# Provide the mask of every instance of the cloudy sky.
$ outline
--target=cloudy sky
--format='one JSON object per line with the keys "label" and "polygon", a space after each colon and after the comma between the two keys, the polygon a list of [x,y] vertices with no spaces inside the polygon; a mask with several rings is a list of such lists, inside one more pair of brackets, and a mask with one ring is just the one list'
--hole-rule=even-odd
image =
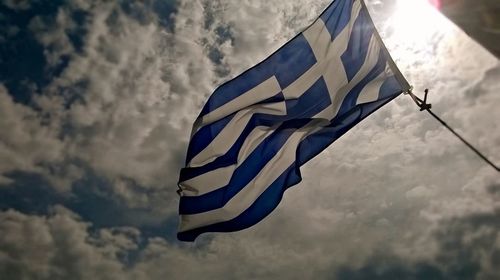
{"label": "cloudy sky", "polygon": [[[427,114],[419,112],[408,96],[401,96],[368,118],[303,168],[303,182],[287,192],[282,203],[268,218],[250,229],[235,233],[202,235],[193,245],[176,241],[178,196],[176,182],[183,163],[191,125],[213,88],[266,57],[311,22],[328,5],[328,0],[265,1],[261,0],[146,0],[142,1],[40,0],[1,0],[0,11],[0,274],[4,279],[432,279],[499,279],[500,253],[500,177]],[[435,111],[494,160],[500,164],[500,62],[421,0],[371,0],[366,2],[379,30],[397,64],[418,93],[428,86]]]}

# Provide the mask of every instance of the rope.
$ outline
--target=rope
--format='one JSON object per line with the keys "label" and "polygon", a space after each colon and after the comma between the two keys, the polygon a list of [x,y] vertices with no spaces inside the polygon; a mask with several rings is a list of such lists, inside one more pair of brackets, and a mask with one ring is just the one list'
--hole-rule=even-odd
{"label": "rope", "polygon": [[409,94],[415,103],[420,109],[420,111],[426,111],[457,137],[459,139],[482,159],[488,164],[492,167],[498,172],[500,172],[500,168],[497,166],[475,147],[471,144],[452,128],[444,121],[433,112],[431,111],[432,105],[427,102],[427,98],[429,90],[425,88],[425,95],[424,100],[420,99],[420,98],[413,94],[411,89],[405,93]]}

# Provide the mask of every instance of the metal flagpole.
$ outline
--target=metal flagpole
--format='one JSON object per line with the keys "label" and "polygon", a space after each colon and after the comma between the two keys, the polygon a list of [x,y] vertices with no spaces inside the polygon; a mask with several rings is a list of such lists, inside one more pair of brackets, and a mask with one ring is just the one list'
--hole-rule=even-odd
{"label": "metal flagpole", "polygon": [[482,153],[452,128],[444,121],[433,112],[431,111],[432,105],[427,102],[427,98],[429,90],[425,88],[425,95],[423,100],[419,98],[413,93],[411,89],[406,92],[413,100],[420,109],[420,111],[426,111],[433,117],[437,120],[445,127],[451,132],[482,159],[492,167],[498,172],[500,172],[500,168],[497,166]]}

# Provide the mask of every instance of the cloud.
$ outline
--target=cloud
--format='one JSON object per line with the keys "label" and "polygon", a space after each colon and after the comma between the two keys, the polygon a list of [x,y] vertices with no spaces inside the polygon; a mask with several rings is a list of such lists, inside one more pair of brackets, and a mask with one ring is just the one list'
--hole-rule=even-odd
{"label": "cloud", "polygon": [[[237,5],[230,1],[179,1],[173,30],[164,29],[150,2],[136,3],[128,8],[118,3],[103,3],[99,1],[70,1],[60,6],[54,15],[39,15],[32,18],[28,26],[29,30],[44,49],[45,70],[51,81],[44,87],[33,87],[30,105],[14,104],[7,89],[3,89],[2,106],[20,122],[16,125],[24,135],[4,135],[2,141],[6,145],[21,138],[16,145],[25,144],[18,149],[5,149],[6,163],[0,169],[3,184],[10,182],[7,176],[12,171],[35,172],[48,178],[58,191],[71,192],[73,183],[92,174],[103,177],[111,183],[108,194],[128,207],[139,209],[151,209],[160,221],[174,212],[177,201],[175,185],[183,162],[191,125],[206,98],[220,82],[228,79],[261,60],[313,19],[323,6],[307,1],[314,9],[300,9],[301,3],[274,3],[262,14],[262,2],[243,2]],[[24,162],[16,165],[14,157]],[[22,130],[29,126],[29,132]]]}
{"label": "cloud", "polygon": [[[2,114],[5,121],[9,116],[18,123],[4,121],[6,131],[15,126],[24,135],[3,135],[2,144],[7,145],[12,142],[19,146],[26,142],[24,146],[14,150],[6,148],[4,153],[9,156],[0,170],[3,182],[8,182],[6,174],[12,171],[38,172],[59,182],[59,189],[68,190],[74,181],[81,178],[82,169],[71,166],[83,166],[116,183],[114,189],[119,198],[130,203],[132,207],[148,205],[152,202],[131,194],[135,188],[160,189],[173,197],[175,192],[176,173],[183,159],[183,149],[189,133],[185,128],[195,115],[196,92],[209,92],[211,69],[209,59],[202,56],[202,48],[196,44],[184,45],[158,26],[153,11],[148,10],[148,6],[139,3],[131,8],[148,13],[152,20],[144,22],[124,11],[124,7],[116,3],[88,2],[71,1],[60,7],[55,17],[45,16],[34,16],[29,25],[30,30],[45,49],[47,76],[66,59],[67,64],[48,86],[34,91],[32,108],[13,103],[6,89],[2,86]],[[82,31],[82,46],[78,46],[70,37],[75,30]],[[183,60],[192,67],[192,75],[186,75],[183,67],[177,67],[175,62]],[[75,180],[62,180],[68,172],[81,175],[70,177]],[[73,15],[79,13],[86,16],[80,23]],[[38,154],[28,152],[34,149]],[[41,168],[44,164],[51,168]],[[184,112],[191,112],[190,117]]]}
{"label": "cloud", "polygon": [[[410,260],[387,252],[377,252],[367,259],[365,263],[358,267],[345,266],[336,269],[337,279],[497,279],[500,275],[497,268],[500,263],[500,245],[498,241],[500,237],[500,208],[495,208],[489,211],[473,213],[465,216],[442,220],[438,226],[430,232],[426,242],[435,242],[437,248],[435,254],[427,258]],[[494,194],[498,187],[490,187],[490,192]]]}
{"label": "cloud", "polygon": [[19,10],[27,10],[31,8],[31,6],[32,2],[36,2],[37,1],[21,0],[6,0],[1,3],[11,9],[18,11]]}
{"label": "cloud", "polygon": [[33,33],[39,43],[45,48],[44,52],[47,64],[46,67],[53,67],[62,63],[62,57],[71,55],[75,50],[73,44],[71,41],[69,36],[71,32],[76,31],[77,23],[73,21],[70,14],[64,9],[58,9],[56,17],[46,16],[36,16],[31,19],[28,25],[28,29]]}
{"label": "cloud", "polygon": [[166,277],[174,279],[196,279],[201,277],[233,279],[257,277],[261,279],[274,279],[279,276],[293,279],[301,276],[316,275],[317,264],[304,262],[304,258],[315,256],[283,248],[278,244],[273,245],[264,240],[255,239],[253,235],[212,241],[196,246],[177,246],[161,238],[143,239],[138,230],[131,228],[107,228],[94,230],[91,223],[82,221],[78,215],[61,206],[54,206],[47,216],[28,215],[12,210],[0,213],[0,228],[3,234],[0,238],[0,271],[6,279],[66,279],[70,277],[76,279],[160,279]]}
{"label": "cloud", "polygon": [[119,255],[136,248],[132,241],[136,234],[134,230],[125,229],[103,230],[95,236],[90,236],[87,231],[89,224],[81,221],[77,215],[60,206],[52,208],[52,213],[49,217],[39,216],[30,216],[11,210],[0,213],[0,228],[2,232],[0,239],[0,272],[6,279],[122,279],[119,275],[123,270],[123,266],[118,260]]}
{"label": "cloud", "polygon": [[[120,4],[96,2],[71,2],[59,8],[55,17],[34,17],[29,24],[30,30],[44,48],[47,71],[59,67],[64,60],[68,65],[45,87],[38,90],[41,94],[33,96],[33,102],[50,129],[50,133],[57,136],[54,141],[64,141],[64,149],[59,149],[61,157],[82,166],[74,169],[75,179],[82,178],[82,167],[87,168],[113,182],[112,190],[117,198],[134,207],[164,208],[174,203],[177,174],[182,164],[191,126],[203,102],[219,82],[235,75],[262,59],[310,21],[325,4],[301,3],[275,3],[262,13],[262,2],[244,2],[236,6],[231,1],[182,1],[178,4],[174,30],[170,31],[162,28],[158,18],[147,3],[136,3],[133,8],[136,14],[144,14],[147,20],[131,15]],[[74,30],[82,30],[82,46],[77,46],[71,37]],[[85,13],[85,19],[79,23],[73,16],[78,13]],[[70,189],[72,181],[62,180],[58,184]],[[44,158],[44,161],[56,166],[60,161]],[[310,4],[314,9],[299,9],[302,4]],[[57,175],[71,172],[66,168],[61,168]]]}
{"label": "cloud", "polygon": [[[344,277],[407,275],[432,275],[446,278],[453,270],[452,265],[473,265],[475,276],[487,277],[498,253],[485,247],[479,240],[492,241],[493,218],[499,218],[492,208],[491,194],[482,187],[498,183],[498,176],[431,118],[421,114],[408,97],[402,96],[367,119],[303,168],[304,182],[286,193],[283,203],[267,219],[248,230],[230,234],[205,235],[195,245],[181,245],[162,238],[146,239],[147,230],[134,228],[98,228],[96,221],[85,221],[75,213],[58,206],[45,216],[28,215],[14,210],[2,212],[0,248],[4,274],[19,278],[58,279],[67,276],[96,279],[152,279],[170,277],[174,279],[215,278],[305,279]],[[171,28],[165,29],[147,1],[134,3],[132,14],[122,5],[97,1],[71,1],[64,4],[52,19],[39,17],[31,20],[30,30],[44,47],[48,73],[67,62],[46,87],[36,89],[31,106],[14,103],[8,90],[0,87],[0,129],[11,132],[0,134],[0,183],[10,183],[14,171],[32,172],[46,176],[58,191],[68,191],[76,180],[85,188],[122,203],[128,210],[140,209],[140,215],[126,218],[161,224],[176,213],[177,201],[175,183],[182,164],[191,126],[204,101],[217,85],[260,61],[309,23],[328,1],[232,1],[185,0],[178,3]],[[497,123],[499,98],[497,93],[498,63],[456,29],[446,32],[437,31],[425,46],[399,40],[388,24],[379,24],[391,51],[417,91],[431,85],[431,101],[436,111],[494,158],[499,152]],[[371,1],[375,18],[386,20],[390,2]],[[106,181],[105,192],[94,187],[87,172]],[[81,30],[80,44],[75,43],[69,34]],[[448,250],[445,244],[461,244],[462,250]],[[86,15],[80,22],[73,14]]]}
{"label": "cloud", "polygon": [[[493,197],[489,201],[489,208],[436,221],[421,232],[419,238],[406,240],[409,251],[400,250],[395,244],[388,246],[386,242],[376,244],[370,249],[359,225],[354,217],[348,218],[337,212],[337,219],[331,219],[333,211],[325,211],[323,216],[317,210],[311,211],[309,218],[320,217],[323,221],[323,228],[312,223],[306,227],[296,227],[292,217],[283,217],[264,222],[260,229],[253,228],[247,231],[205,238],[194,244],[179,246],[159,237],[144,239],[139,230],[129,227],[95,229],[91,223],[83,221],[78,215],[61,206],[53,206],[46,216],[27,215],[13,210],[0,212],[0,271],[7,279],[65,279],[70,276],[76,279],[158,279],[167,277],[174,279],[222,278],[229,279],[275,279],[279,277],[289,279],[476,279],[496,279],[499,275],[496,269],[500,252],[499,235],[499,208],[491,205]],[[389,222],[377,224],[386,228],[382,231],[386,236],[394,225]],[[487,194],[497,196],[499,186],[487,187]],[[345,231],[331,229],[345,226]],[[369,234],[378,234],[376,230],[371,230]],[[283,233],[289,233],[285,239]]]}
{"label": "cloud", "polygon": [[[54,179],[54,173],[43,165],[49,163],[56,163],[64,161],[64,142],[57,138],[58,128],[50,125],[44,124],[43,120],[37,112],[31,108],[23,105],[14,103],[6,88],[0,84],[0,128],[3,132],[0,136],[0,170],[0,184],[7,184],[11,182],[8,176],[9,173],[17,170],[21,170],[48,175],[46,177]],[[61,176],[57,179],[62,180],[75,174],[69,174]]]}
{"label": "cloud", "polygon": [[434,192],[433,188],[431,188],[424,186],[418,186],[405,193],[408,199],[417,198],[427,198],[431,197],[434,193]]}

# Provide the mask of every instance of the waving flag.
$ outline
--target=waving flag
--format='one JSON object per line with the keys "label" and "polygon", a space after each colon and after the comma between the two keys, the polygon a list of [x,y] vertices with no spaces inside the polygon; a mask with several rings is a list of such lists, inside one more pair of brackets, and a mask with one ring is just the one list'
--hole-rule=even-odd
{"label": "waving flag", "polygon": [[181,220],[178,235],[178,240],[191,241],[204,232],[224,232],[240,230],[251,226],[263,219],[278,205],[285,190],[301,181],[300,167],[323,150],[360,121],[410,87],[390,57],[375,29],[364,3],[359,0],[335,0],[313,24],[259,64],[216,89],[205,105],[194,125],[186,159],[186,167],[181,170],[179,185],[180,201],[179,212]]}

